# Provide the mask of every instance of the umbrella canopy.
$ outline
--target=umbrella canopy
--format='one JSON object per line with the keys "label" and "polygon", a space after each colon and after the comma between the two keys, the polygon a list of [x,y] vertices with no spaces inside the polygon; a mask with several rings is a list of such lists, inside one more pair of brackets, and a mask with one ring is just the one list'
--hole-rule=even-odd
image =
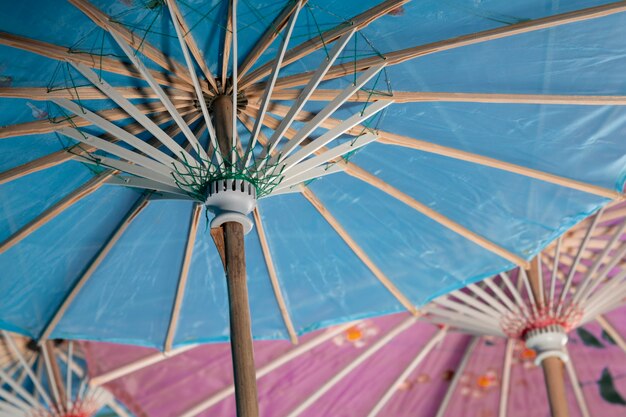
{"label": "umbrella canopy", "polygon": [[[298,347],[282,342],[259,342],[255,345],[261,414],[275,416],[308,416],[331,415],[360,416],[462,416],[466,417],[548,415],[554,394],[547,395],[540,366],[550,359],[564,359],[562,381],[565,404],[571,416],[622,416],[626,409],[625,353],[626,309],[623,305],[625,293],[626,205],[612,206],[568,232],[541,255],[542,266],[543,300],[533,297],[531,286],[533,271],[515,270],[437,299],[423,309],[429,321],[440,323],[437,327],[407,315],[397,315],[340,326],[304,337]],[[159,417],[232,416],[233,402],[227,347],[218,345],[178,349],[169,358],[148,349],[100,343],[85,343],[92,384],[105,386],[126,403],[139,416]],[[549,349],[537,342],[537,331],[558,336],[560,331],[567,335],[565,343],[557,337],[557,346]],[[555,270],[545,265],[556,260]]]}
{"label": "umbrella canopy", "polygon": [[115,401],[111,394],[101,387],[89,387],[82,352],[76,350],[73,342],[51,341],[40,346],[33,340],[3,331],[0,334],[0,351],[3,355],[0,364],[0,417],[91,417],[95,415],[105,417],[131,417],[127,410]]}
{"label": "umbrella canopy", "polygon": [[[626,3],[532,1],[522,5],[498,0],[476,6],[457,2],[351,1],[240,3],[233,9],[228,2],[99,1],[73,0],[68,3],[33,1],[2,5],[0,25],[1,88],[0,115],[1,176],[0,321],[3,327],[34,337],[109,340],[164,348],[229,338],[225,276],[207,224],[211,215],[194,202],[207,184],[202,174],[216,180],[212,166],[227,177],[230,154],[216,148],[210,126],[215,124],[216,99],[238,91],[236,129],[243,154],[250,143],[252,162],[248,176],[260,198],[253,213],[256,226],[246,238],[253,334],[258,339],[288,338],[329,324],[417,307],[444,293],[527,261],[552,239],[615,196],[623,188],[625,107],[623,70],[626,63],[626,46],[622,44]],[[297,155],[285,137],[318,144],[298,154],[304,174],[275,174],[267,167],[284,159],[263,159],[264,144],[284,136],[274,150]],[[310,151],[332,137],[328,154],[315,160]],[[315,176],[333,173],[303,189],[298,184]],[[353,149],[373,139],[375,143],[352,156]],[[393,101],[380,119],[368,118]]]}

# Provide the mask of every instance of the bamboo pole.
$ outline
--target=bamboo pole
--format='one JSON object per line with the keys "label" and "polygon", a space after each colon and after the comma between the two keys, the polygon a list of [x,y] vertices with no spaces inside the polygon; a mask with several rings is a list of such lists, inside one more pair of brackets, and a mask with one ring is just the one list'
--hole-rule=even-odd
{"label": "bamboo pole", "polygon": [[[552,356],[543,359],[541,363],[543,370],[551,413],[552,417],[569,417],[569,411],[567,401],[565,383],[564,364],[560,358]],[[539,301],[543,283],[540,280],[539,262],[536,257],[531,263],[531,267],[528,272],[528,278],[533,298]]]}
{"label": "bamboo pole", "polygon": [[[221,225],[224,237],[224,249],[229,301],[231,344],[234,378],[236,404],[238,417],[258,417],[258,403],[252,339],[246,275],[244,237],[243,226],[237,222],[227,222]],[[213,102],[216,135],[222,153],[227,161],[226,170],[233,164],[231,149],[233,134],[233,114],[234,110],[230,96],[220,96]]]}

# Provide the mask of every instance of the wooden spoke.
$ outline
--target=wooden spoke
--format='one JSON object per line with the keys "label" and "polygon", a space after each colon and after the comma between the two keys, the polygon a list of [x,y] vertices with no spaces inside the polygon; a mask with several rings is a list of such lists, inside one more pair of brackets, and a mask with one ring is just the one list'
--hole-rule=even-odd
{"label": "wooden spoke", "polygon": [[528,261],[496,244],[437,212],[425,204],[421,203],[375,176],[352,163],[347,163],[345,167],[345,172],[350,175],[363,181],[401,201],[432,220],[451,230],[485,249],[524,268],[528,267]]}
{"label": "wooden spoke", "polygon": [[[517,35],[560,26],[571,23],[599,18],[626,11],[626,1],[619,1],[613,3],[523,22],[480,32],[461,36],[429,44],[412,47],[383,54],[388,65],[395,65],[422,56],[466,46]],[[362,71],[381,62],[381,57],[370,57],[348,63],[333,66],[324,77],[325,80],[342,77],[357,71]],[[307,72],[279,79],[276,84],[277,88],[289,88],[303,85],[313,72]]]}
{"label": "wooden spoke", "polygon": [[196,345],[186,345],[171,351],[166,354],[162,352],[157,352],[126,364],[91,378],[88,384],[92,387],[102,386],[107,383],[143,369],[188,351],[198,346]]}
{"label": "wooden spoke", "polygon": [[582,417],[590,417],[591,415],[588,408],[586,399],[576,372],[571,355],[570,356],[568,350],[567,352],[567,347],[565,347],[566,353],[570,359],[564,364],[569,376],[570,383],[574,392]]}
{"label": "wooden spoke", "polygon": [[[428,355],[443,339],[447,332],[447,327],[444,327],[436,332],[424,346],[420,350],[416,356],[396,379],[388,389],[370,412],[367,417],[376,417],[402,385],[409,377],[412,373]],[[462,372],[462,366],[456,370],[455,375],[460,375]]]}
{"label": "wooden spoke", "polygon": [[228,75],[228,68],[230,57],[232,42],[233,29],[232,25],[233,3],[234,0],[228,0],[228,8],[224,38],[223,55],[222,59],[221,82],[221,92],[225,93],[227,88],[226,84]]}
{"label": "wooden spoke", "polygon": [[410,328],[418,320],[414,317],[409,317],[397,325],[381,338],[371,345],[355,359],[337,372],[332,378],[327,381],[296,408],[287,415],[289,417],[295,417],[299,416],[309,408],[314,403],[333,387],[342,380],[350,373],[377,352],[389,343],[393,339],[403,332]]}
{"label": "wooden spoke", "polygon": [[[339,25],[335,28],[327,31],[318,36],[308,40],[288,51],[283,61],[283,65],[287,65],[300,59],[305,56],[314,52],[324,47],[324,45],[331,43],[353,30],[357,31],[366,27],[373,21],[408,2],[410,0],[387,0],[374,7],[352,18],[348,23]],[[252,72],[242,79],[241,88],[246,88],[259,81],[269,74],[272,66],[272,62],[268,62]],[[298,85],[306,84],[312,73],[306,81]],[[291,77],[285,77],[286,80]]]}
{"label": "wooden spoke", "polygon": [[[69,52],[67,47],[63,47],[32,39],[0,31],[0,44],[34,53],[48,58],[60,61],[71,61],[79,63],[89,67],[106,71],[130,77],[142,79],[141,74],[135,71],[129,69],[127,64],[121,61],[115,59],[104,57],[95,57],[87,54],[73,53]],[[152,70],[150,70],[151,75],[161,84],[166,86],[173,87],[181,90],[193,92],[193,86],[189,83],[167,74]]]}
{"label": "wooden spoke", "polygon": [[[354,323],[347,323],[349,324],[338,325],[327,330],[299,345],[294,347],[281,356],[280,356],[258,369],[256,373],[258,380],[277,369],[304,354],[310,351],[345,331],[354,325]],[[198,415],[216,404],[229,397],[234,393],[234,386],[232,385],[224,388],[180,414],[180,417],[194,417]]]}
{"label": "wooden spoke", "polygon": [[43,330],[39,339],[40,344],[45,342],[50,336],[61,319],[80,291],[84,286],[113,247],[124,233],[130,224],[148,204],[148,195],[139,198],[131,210],[126,215],[113,231],[107,239],[105,243],[91,260],[87,268],[76,282],[70,291],[65,297],[46,326]]}
{"label": "wooden spoke", "polygon": [[[0,98],[18,98],[42,101],[45,101],[56,98],[63,98],[73,100],[93,100],[108,99],[108,97],[95,87],[87,86],[79,86],[77,87],[53,90],[47,88],[31,87],[0,87]],[[116,88],[121,95],[127,99],[148,99],[159,98],[152,89],[148,88],[125,87],[121,88]],[[169,88],[164,90],[168,97],[172,100],[177,101],[184,100],[188,102],[196,98],[190,92]]]}
{"label": "wooden spoke", "polygon": [[196,238],[196,234],[202,208],[201,204],[195,204],[192,213],[189,226],[188,235],[181,267],[175,298],[169,323],[164,348],[164,352],[171,352],[175,336],[181,309],[183,303],[187,279]]}
{"label": "wooden spoke", "polygon": [[[379,129],[378,133],[379,137],[378,142],[382,144],[399,146],[486,166],[573,189],[617,200],[623,199],[623,195],[618,191],[575,180],[538,170],[510,163],[493,158],[449,147],[439,145],[429,142],[385,131]],[[286,115],[288,107],[281,105],[273,104],[269,111],[280,116]],[[325,128],[332,129],[339,125],[341,121],[328,117],[320,125]],[[314,113],[301,111],[295,119],[302,121],[309,121],[316,117]],[[365,128],[361,125],[357,125],[347,132],[348,134],[359,135]],[[255,107],[254,104],[248,107]]]}
{"label": "wooden spoke", "polygon": [[[380,96],[370,97],[370,92],[358,91],[346,101],[355,102],[365,102],[372,99],[379,100],[392,100],[397,103],[432,102],[460,102],[483,103],[512,104],[535,104],[558,105],[580,105],[593,106],[616,105],[621,106],[626,105],[626,96],[612,95],[560,95],[538,94],[502,94],[480,93],[418,92],[395,91],[387,96]],[[297,89],[275,90],[271,96],[272,100],[294,100],[301,90]],[[342,90],[316,90],[309,99],[313,101],[330,101]],[[253,90],[254,93],[251,98],[259,95],[259,91]]]}
{"label": "wooden spoke", "polygon": [[208,67],[206,61],[202,52],[195,41],[190,29],[183,16],[177,4],[177,0],[168,0],[168,8],[174,13],[181,28],[184,34],[184,39],[191,53],[213,90],[209,93],[214,94],[218,92],[218,87],[214,76]]}
{"label": "wooden spoke", "polygon": [[265,234],[265,230],[257,207],[253,212],[254,221],[257,228],[257,232],[268,272],[274,293],[284,323],[290,337],[291,342],[294,344],[298,344],[298,338],[285,302],[273,261],[269,245]]}
{"label": "wooden spoke", "polygon": [[241,80],[242,78],[251,68],[256,63],[258,59],[274,41],[278,37],[280,33],[286,26],[293,14],[297,14],[300,8],[304,6],[308,0],[296,0],[298,1],[289,2],[278,16],[274,20],[266,31],[248,54],[239,68],[238,79]]}
{"label": "wooden spoke", "polygon": [[115,171],[109,170],[105,170],[88,181],[47,209],[34,219],[25,225],[6,239],[0,245],[0,255],[50,221],[77,202],[98,190]]}
{"label": "wooden spoke", "polygon": [[604,317],[604,316],[600,315],[596,317],[596,321],[599,323],[602,328],[616,343],[626,354],[626,341],[624,338],[610,322]]}
{"label": "wooden spoke", "polygon": [[510,384],[511,369],[513,352],[515,345],[516,341],[513,339],[508,339],[506,345],[505,355],[503,367],[502,382],[501,381],[499,404],[499,410],[498,417],[506,417],[507,415]]}
{"label": "wooden spoke", "polygon": [[[22,123],[0,127],[0,139],[11,138],[11,137],[51,133],[61,127],[83,127],[91,125],[91,122],[77,118],[70,120],[66,120],[62,118],[57,118],[52,121],[48,119]],[[95,112],[97,115],[110,121],[116,121],[132,118],[124,110],[117,108]],[[137,110],[145,114],[157,113],[165,111],[165,107],[160,103],[152,102],[154,103],[142,104],[136,106]]]}
{"label": "wooden spoke", "polygon": [[137,50],[141,50],[144,55],[165,70],[173,72],[178,77],[184,80],[191,85],[191,80],[186,72],[184,67],[170,56],[164,53],[152,45],[146,40],[134,34],[121,24],[114,21],[106,14],[93,5],[87,0],[69,0],[70,3],[80,10],[86,15],[96,24],[106,30],[117,34],[121,37],[132,47]]}
{"label": "wooden spoke", "polygon": [[454,372],[454,376],[438,409],[437,413],[434,417],[444,417],[449,404],[452,399],[459,382],[463,376],[465,369],[474,350],[480,341],[480,337],[474,336],[466,347],[460,362]]}
{"label": "wooden spoke", "polygon": [[315,195],[308,189],[303,189],[302,194],[322,216],[352,251],[366,266],[385,288],[410,312],[414,315],[418,315],[418,311],[415,306],[391,281],[375,264],[338,221]]}
{"label": "wooden spoke", "polygon": [[[449,229],[482,247],[520,266],[527,268],[529,264],[526,260],[517,255],[512,253],[444,216],[386,183],[382,180],[353,164],[345,161],[338,161],[337,165],[342,166],[345,172],[349,175],[362,180],[388,194]],[[275,119],[271,117],[265,117],[264,124],[268,127],[274,129],[278,126],[279,122]],[[284,135],[287,139],[292,139],[296,132],[292,129],[288,129]],[[324,147],[319,150],[320,154],[328,149]],[[303,144],[309,143],[309,141],[304,141]]]}

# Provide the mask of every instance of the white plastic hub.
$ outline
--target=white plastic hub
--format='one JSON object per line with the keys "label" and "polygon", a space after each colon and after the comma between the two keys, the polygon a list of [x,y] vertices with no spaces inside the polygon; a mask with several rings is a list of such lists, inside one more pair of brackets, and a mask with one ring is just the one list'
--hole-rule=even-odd
{"label": "white plastic hub", "polygon": [[563,362],[567,362],[569,359],[563,348],[569,339],[563,327],[556,325],[549,325],[542,328],[534,329],[528,332],[525,337],[525,342],[527,347],[536,351],[537,355],[534,363],[538,366],[546,357],[559,357]]}
{"label": "white plastic hub", "polygon": [[244,180],[236,179],[225,179],[215,181],[209,184],[205,204],[208,209],[216,215],[211,222],[211,227],[218,227],[222,224],[228,222],[237,222],[243,225],[245,235],[249,233],[253,226],[251,219],[247,215],[256,207],[256,188],[250,183]]}

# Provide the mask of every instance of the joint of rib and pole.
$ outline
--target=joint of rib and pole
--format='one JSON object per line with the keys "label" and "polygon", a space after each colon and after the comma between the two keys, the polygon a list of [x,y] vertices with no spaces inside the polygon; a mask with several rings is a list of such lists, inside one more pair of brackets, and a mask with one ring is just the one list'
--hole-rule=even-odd
{"label": "joint of rib and pole", "polygon": [[[232,124],[232,96],[220,95],[213,98],[209,106],[216,117],[216,127],[220,149],[226,163],[225,168],[220,176],[206,185],[205,206],[215,215],[210,224],[211,228],[216,228],[227,222],[236,222],[241,224],[245,234],[249,233],[253,226],[253,222],[248,216],[256,206],[258,194],[257,187],[254,183],[252,178],[248,179],[244,172],[233,168],[238,166],[238,162],[230,160],[233,129]],[[241,106],[248,105],[244,95],[240,94],[237,101],[238,113]],[[217,104],[223,107],[219,110],[212,105]],[[223,114],[216,115],[215,110]]]}

